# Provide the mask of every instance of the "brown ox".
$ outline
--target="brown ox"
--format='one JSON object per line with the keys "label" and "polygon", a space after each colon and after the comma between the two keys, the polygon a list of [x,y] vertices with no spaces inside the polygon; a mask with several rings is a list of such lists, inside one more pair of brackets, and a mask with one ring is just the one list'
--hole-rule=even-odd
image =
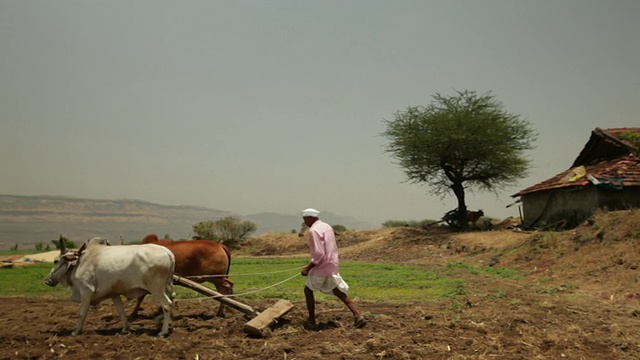
{"label": "brown ox", "polygon": [[[149,234],[142,240],[141,244],[156,244],[161,245],[169,249],[175,255],[175,273],[180,276],[189,278],[194,281],[201,283],[208,281],[214,284],[218,292],[224,295],[233,295],[233,282],[228,277],[231,261],[231,251],[226,245],[208,240],[189,240],[183,241],[163,240],[159,240],[156,234]],[[132,313],[132,317],[136,314],[143,298],[139,298],[135,308]],[[224,317],[224,307],[221,302],[217,316]]]}
{"label": "brown ox", "polygon": [[479,211],[467,211],[466,218],[467,222],[472,224],[475,228],[477,221],[478,221],[480,217],[484,216],[484,212],[481,210],[477,210]]}

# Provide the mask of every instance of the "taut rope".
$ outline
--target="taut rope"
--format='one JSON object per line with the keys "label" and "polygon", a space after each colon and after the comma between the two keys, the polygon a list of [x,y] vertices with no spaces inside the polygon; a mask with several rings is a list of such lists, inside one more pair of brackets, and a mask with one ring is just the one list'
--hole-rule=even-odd
{"label": "taut rope", "polygon": [[[259,292],[275,287],[293,279],[298,276],[302,276],[299,272],[294,275],[286,279],[271,285],[258,289],[238,294],[222,295],[202,298],[182,299],[174,299],[173,302],[199,301],[211,299],[215,300],[216,299],[226,297],[233,297],[242,296]],[[300,268],[293,268],[286,271],[294,270],[298,270]],[[281,270],[277,272],[282,272]],[[264,274],[263,272],[259,274]]]}
{"label": "taut rope", "polygon": [[235,274],[221,275],[201,275],[185,276],[181,276],[181,277],[189,279],[203,279],[219,277],[229,277],[246,276],[263,275],[280,273],[287,272],[294,270],[299,270],[303,268],[301,267],[296,267],[294,268],[290,268],[290,269],[274,271],[270,272],[250,273]]}

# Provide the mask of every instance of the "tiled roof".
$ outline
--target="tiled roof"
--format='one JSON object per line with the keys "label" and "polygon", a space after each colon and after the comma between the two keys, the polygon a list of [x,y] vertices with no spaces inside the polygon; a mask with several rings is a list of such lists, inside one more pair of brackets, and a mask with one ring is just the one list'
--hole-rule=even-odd
{"label": "tiled roof", "polygon": [[613,128],[605,129],[596,128],[592,132],[588,141],[575,160],[571,167],[575,167],[581,165],[589,165],[600,161],[619,157],[638,150],[633,144],[628,141],[623,139],[621,135],[625,133],[634,133],[640,135],[640,128]]}
{"label": "tiled roof", "polygon": [[623,186],[640,186],[640,156],[637,154],[629,154],[618,158],[607,160],[591,165],[578,166],[567,170],[553,177],[521,191],[511,197],[521,196],[538,191],[577,186],[584,186],[590,183],[600,183],[600,185],[616,187]]}
{"label": "tiled roof", "polygon": [[618,139],[622,139],[620,135],[624,133],[633,132],[631,133],[636,133],[640,134],[640,128],[611,128],[607,129],[603,129],[603,131],[604,131],[618,138]]}
{"label": "tiled roof", "polygon": [[640,160],[638,155],[632,155],[638,151],[634,145],[620,136],[625,133],[633,133],[640,134],[640,128],[615,128],[603,129],[597,128],[592,131],[589,139],[574,162],[571,168],[549,179],[520,191],[511,197],[520,196],[538,191],[577,186],[584,186],[590,183],[606,186],[640,186]]}

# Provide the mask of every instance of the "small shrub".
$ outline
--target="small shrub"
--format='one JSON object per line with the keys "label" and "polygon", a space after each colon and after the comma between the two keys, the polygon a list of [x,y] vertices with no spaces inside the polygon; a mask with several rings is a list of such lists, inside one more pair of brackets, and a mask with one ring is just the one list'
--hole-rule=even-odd
{"label": "small shrub", "polygon": [[383,228],[400,227],[425,227],[432,224],[438,222],[430,219],[420,220],[421,221],[412,220],[408,221],[404,220],[388,220],[381,224]]}
{"label": "small shrub", "polygon": [[422,220],[418,222],[417,221],[417,226],[420,227],[426,227],[434,224],[438,222],[438,221],[431,219],[424,219],[426,220]]}
{"label": "small shrub", "polygon": [[339,232],[343,232],[348,230],[345,226],[341,225],[332,225],[334,231]]}
{"label": "small shrub", "polygon": [[383,228],[400,227],[408,226],[408,222],[407,221],[395,220],[388,220],[384,222],[383,221],[382,226]]}
{"label": "small shrub", "polygon": [[245,239],[250,234],[254,232],[257,228],[256,224],[250,221],[237,218],[232,216],[230,216],[214,221],[202,221],[192,226],[193,232],[204,239],[212,240],[220,242],[232,247],[240,241]]}

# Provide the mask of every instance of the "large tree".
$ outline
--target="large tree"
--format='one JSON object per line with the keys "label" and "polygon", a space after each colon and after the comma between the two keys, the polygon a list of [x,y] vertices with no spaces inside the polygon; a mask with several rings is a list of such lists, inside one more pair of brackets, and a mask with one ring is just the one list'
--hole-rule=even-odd
{"label": "large tree", "polygon": [[432,101],[426,106],[409,107],[404,111],[397,112],[393,120],[385,120],[386,130],[381,134],[390,140],[387,149],[403,168],[409,182],[426,184],[430,188],[432,193],[443,198],[452,191],[458,201],[458,223],[463,227],[467,226],[466,215],[465,189],[498,192],[516,183],[518,179],[526,175],[531,161],[525,157],[525,151],[532,149],[537,136],[530,123],[518,115],[507,112],[502,104],[490,93],[479,95],[473,91],[457,91],[453,96],[445,96],[438,93],[432,96]]}

